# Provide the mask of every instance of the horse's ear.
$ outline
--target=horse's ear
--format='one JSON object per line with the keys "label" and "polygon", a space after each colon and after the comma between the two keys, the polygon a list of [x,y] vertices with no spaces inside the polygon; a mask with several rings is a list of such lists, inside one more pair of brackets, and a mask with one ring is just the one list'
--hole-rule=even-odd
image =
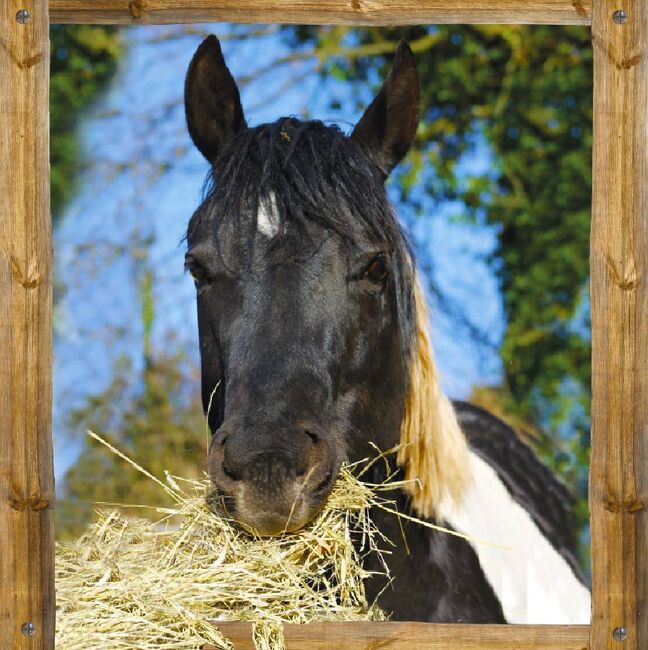
{"label": "horse's ear", "polygon": [[409,46],[405,41],[401,41],[396,50],[390,72],[380,91],[369,106],[353,131],[352,138],[362,146],[366,153],[382,172],[386,178],[395,165],[403,158],[409,149],[416,133],[420,116],[420,94],[419,79],[413,54]]}
{"label": "horse's ear", "polygon": [[221,150],[238,132],[246,127],[246,123],[237,86],[224,60],[218,39],[213,35],[209,35],[199,46],[190,63],[185,82],[185,111],[189,133],[194,143],[208,161],[213,162]]}

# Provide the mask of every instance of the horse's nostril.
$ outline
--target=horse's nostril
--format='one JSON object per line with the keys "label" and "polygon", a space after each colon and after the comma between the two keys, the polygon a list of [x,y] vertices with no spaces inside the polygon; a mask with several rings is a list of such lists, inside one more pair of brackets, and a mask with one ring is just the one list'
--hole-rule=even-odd
{"label": "horse's nostril", "polygon": [[309,430],[305,430],[305,434],[309,437],[314,444],[318,444],[320,437],[316,434]]}
{"label": "horse's nostril", "polygon": [[228,440],[229,435],[226,431],[222,430],[218,430],[213,433],[210,443],[210,447],[216,445],[220,446],[224,446]]}
{"label": "horse's nostril", "polygon": [[330,484],[332,480],[333,476],[333,472],[329,471],[326,475],[324,479],[320,482],[316,488],[315,487],[314,493],[319,493],[326,489]]}
{"label": "horse's nostril", "polygon": [[222,463],[222,468],[223,472],[226,476],[232,480],[236,481],[240,481],[241,477],[230,469],[227,465],[223,464]]}

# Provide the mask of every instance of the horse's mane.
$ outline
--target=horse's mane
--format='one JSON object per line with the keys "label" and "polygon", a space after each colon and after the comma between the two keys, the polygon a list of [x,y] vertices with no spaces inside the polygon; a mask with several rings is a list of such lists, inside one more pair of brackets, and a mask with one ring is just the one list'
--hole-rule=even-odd
{"label": "horse's mane", "polygon": [[[379,170],[371,165],[358,145],[338,128],[318,121],[302,121],[292,118],[281,118],[275,122],[245,129],[235,136],[214,162],[206,183],[203,202],[190,221],[187,236],[191,240],[193,230],[207,225],[214,228],[217,242],[221,224],[241,221],[241,217],[256,219],[260,205],[271,197],[279,221],[294,224],[305,234],[308,224],[316,224],[353,244],[359,226],[369,239],[380,244],[389,253],[396,294],[398,323],[405,362],[409,370],[409,382],[398,462],[404,467],[406,479],[418,479],[407,486],[414,508],[425,517],[434,515],[442,499],[459,495],[464,484],[466,444],[449,401],[441,391],[429,340],[427,306],[416,277],[412,252],[383,189],[383,178]],[[257,223],[248,229],[251,237],[255,237]]]}
{"label": "horse's mane", "polygon": [[442,502],[459,501],[468,483],[468,448],[465,436],[460,427],[453,405],[442,391],[430,341],[428,306],[418,278],[414,281],[414,295],[416,319],[416,330],[410,351],[409,370],[409,382],[404,415],[401,427],[400,446],[397,459],[404,470],[407,491],[411,496],[413,508],[424,517],[432,517],[436,515]]}

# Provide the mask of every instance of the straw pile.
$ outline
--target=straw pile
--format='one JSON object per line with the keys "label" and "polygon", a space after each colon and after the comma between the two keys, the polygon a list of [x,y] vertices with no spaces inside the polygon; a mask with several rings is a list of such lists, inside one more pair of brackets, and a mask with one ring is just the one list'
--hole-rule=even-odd
{"label": "straw pile", "polygon": [[299,532],[271,538],[256,538],[242,531],[219,509],[216,499],[210,496],[210,481],[190,481],[168,475],[164,482],[137,466],[168,493],[170,503],[157,522],[125,516],[116,511],[99,512],[99,519],[75,542],[57,546],[56,568],[57,592],[57,648],[63,650],[154,648],[197,649],[207,642],[223,650],[232,646],[210,621],[227,620],[253,621],[256,648],[274,650],[283,647],[281,626],[283,622],[304,623],[316,620],[383,620],[381,609],[366,600],[363,581],[367,576],[361,560],[366,553],[382,553],[388,541],[375,529],[367,513],[373,504],[389,509],[389,503],[377,494],[386,486],[371,486],[360,481],[349,468],[343,468],[324,510],[307,527]]}

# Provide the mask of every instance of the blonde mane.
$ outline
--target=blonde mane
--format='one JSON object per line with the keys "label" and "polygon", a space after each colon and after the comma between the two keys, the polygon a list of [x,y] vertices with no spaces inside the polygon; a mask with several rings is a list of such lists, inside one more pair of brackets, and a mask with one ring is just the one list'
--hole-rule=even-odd
{"label": "blonde mane", "polygon": [[420,516],[431,517],[438,513],[442,502],[458,502],[469,482],[468,469],[468,448],[465,436],[461,430],[451,401],[442,393],[430,343],[428,307],[419,280],[415,277],[414,286],[414,303],[416,315],[416,328],[410,354],[409,382],[404,415],[401,429],[400,447],[397,458],[399,464],[403,467],[407,484],[406,491],[412,496],[412,505]]}

